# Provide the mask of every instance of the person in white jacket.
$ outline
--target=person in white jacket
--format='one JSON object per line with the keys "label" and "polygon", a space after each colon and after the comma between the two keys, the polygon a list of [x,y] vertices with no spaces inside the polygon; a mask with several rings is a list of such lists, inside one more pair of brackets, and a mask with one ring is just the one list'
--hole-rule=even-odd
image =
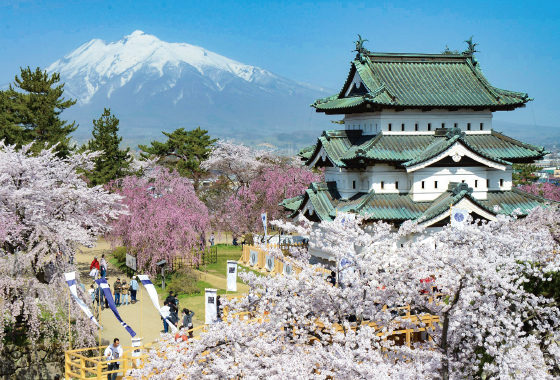
{"label": "person in white jacket", "polygon": [[[123,355],[123,349],[118,338],[115,338],[113,344],[108,346],[105,351],[104,354],[107,360],[113,360],[120,359]],[[119,369],[119,362],[113,362],[108,364],[108,371],[117,370]],[[108,380],[116,380],[118,372],[117,372],[106,375]]]}

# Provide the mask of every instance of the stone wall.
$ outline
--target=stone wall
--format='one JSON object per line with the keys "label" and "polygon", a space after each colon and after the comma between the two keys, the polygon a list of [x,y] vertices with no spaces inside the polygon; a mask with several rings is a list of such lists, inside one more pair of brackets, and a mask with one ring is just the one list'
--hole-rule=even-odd
{"label": "stone wall", "polygon": [[4,348],[0,355],[0,379],[5,380],[52,380],[56,374],[60,374],[62,380],[64,372],[64,352],[55,350],[44,350],[39,347],[35,350],[28,346],[22,347],[14,345],[8,344]]}

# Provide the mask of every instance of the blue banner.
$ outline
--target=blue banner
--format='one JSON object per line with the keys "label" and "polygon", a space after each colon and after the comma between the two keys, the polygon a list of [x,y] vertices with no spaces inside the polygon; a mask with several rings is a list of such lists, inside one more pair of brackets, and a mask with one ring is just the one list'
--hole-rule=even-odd
{"label": "blue banner", "polygon": [[107,301],[110,308],[113,312],[116,318],[131,336],[135,338],[136,334],[132,329],[132,328],[125,323],[120,316],[118,312],[112,295],[108,284],[105,277],[94,281],[101,287],[101,288]]}

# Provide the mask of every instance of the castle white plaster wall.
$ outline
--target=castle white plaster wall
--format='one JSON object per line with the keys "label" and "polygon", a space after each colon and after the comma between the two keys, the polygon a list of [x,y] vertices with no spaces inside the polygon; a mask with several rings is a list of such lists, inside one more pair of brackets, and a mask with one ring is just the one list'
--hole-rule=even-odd
{"label": "castle white plaster wall", "polygon": [[492,113],[490,110],[478,111],[463,109],[458,111],[438,110],[433,110],[424,112],[417,110],[406,110],[402,111],[388,110],[377,112],[354,114],[346,114],[344,119],[345,123],[345,129],[350,130],[362,130],[364,134],[375,134],[381,131],[386,131],[397,132],[401,131],[404,123],[404,132],[415,132],[418,124],[417,132],[428,132],[428,124],[431,124],[431,132],[443,126],[450,128],[456,126],[467,132],[470,123],[470,131],[480,131],[482,126],[483,130],[491,131],[492,125]]}

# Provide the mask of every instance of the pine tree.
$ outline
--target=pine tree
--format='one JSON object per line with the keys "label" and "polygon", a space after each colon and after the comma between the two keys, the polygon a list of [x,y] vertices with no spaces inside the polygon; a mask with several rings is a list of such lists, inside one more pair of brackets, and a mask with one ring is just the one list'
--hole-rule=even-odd
{"label": "pine tree", "polygon": [[78,128],[74,122],[69,124],[59,117],[64,110],[75,104],[75,100],[63,98],[64,84],[60,84],[60,75],[56,73],[50,75],[37,68],[34,72],[28,67],[21,69],[21,77],[15,76],[15,82],[2,95],[0,101],[0,111],[3,115],[0,119],[0,123],[5,123],[7,129],[3,129],[0,133],[0,139],[5,139],[8,144],[16,144],[18,148],[22,145],[34,142],[33,151],[38,152],[46,147],[51,147],[58,144],[56,149],[58,157],[66,157],[73,150],[69,135]]}
{"label": "pine tree", "polygon": [[161,162],[178,171],[181,176],[192,178],[194,181],[194,189],[198,190],[200,181],[206,172],[200,167],[200,163],[208,158],[211,151],[211,146],[219,139],[212,139],[207,131],[199,127],[193,130],[186,131],[182,127],[170,133],[162,132],[168,138],[167,142],[163,143],[156,141],[151,142],[151,146],[139,145],[140,149],[147,153],[155,155],[161,158]]}
{"label": "pine tree", "polygon": [[93,171],[85,173],[93,186],[104,184],[115,179],[124,177],[132,159],[129,147],[122,151],[119,146],[123,138],[118,136],[118,130],[119,120],[115,116],[111,114],[110,109],[105,108],[101,117],[97,120],[93,120],[94,127],[92,132],[93,138],[79,150],[102,151],[101,155],[94,160],[95,166]]}
{"label": "pine tree", "polygon": [[514,164],[512,168],[513,169],[512,178],[514,187],[515,186],[525,185],[529,185],[534,182],[538,180],[537,173],[542,169],[534,164]]}

